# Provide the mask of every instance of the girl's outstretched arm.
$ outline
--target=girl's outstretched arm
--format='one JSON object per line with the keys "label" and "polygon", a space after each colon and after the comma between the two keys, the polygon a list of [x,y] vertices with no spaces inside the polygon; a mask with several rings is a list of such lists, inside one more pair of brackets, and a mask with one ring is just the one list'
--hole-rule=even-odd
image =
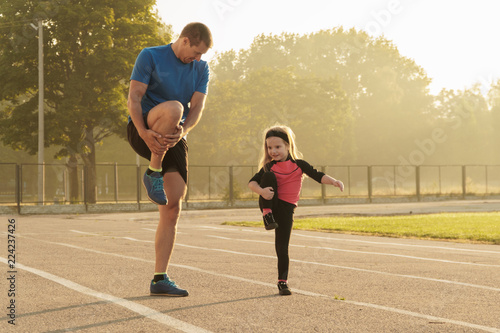
{"label": "girl's outstretched arm", "polygon": [[324,175],[321,180],[322,185],[323,184],[332,185],[339,188],[341,191],[342,193],[344,189],[344,185],[343,182],[332,177],[327,175]]}

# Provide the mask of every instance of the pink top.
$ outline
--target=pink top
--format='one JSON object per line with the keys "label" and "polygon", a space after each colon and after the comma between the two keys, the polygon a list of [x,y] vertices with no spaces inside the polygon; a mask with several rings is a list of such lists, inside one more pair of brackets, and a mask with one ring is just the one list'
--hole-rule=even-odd
{"label": "pink top", "polygon": [[315,169],[307,162],[303,160],[293,160],[289,158],[288,160],[281,162],[272,161],[267,164],[265,168],[261,168],[258,173],[255,174],[250,181],[255,181],[260,184],[261,179],[265,172],[264,169],[269,170],[275,174],[277,182],[277,187],[278,199],[292,204],[297,205],[302,185],[302,177],[304,173],[319,183],[321,183],[321,179],[325,174]]}
{"label": "pink top", "polygon": [[278,199],[282,200],[295,205],[299,202],[299,196],[302,185],[302,177],[303,173],[299,166],[291,160],[288,160],[283,162],[278,162],[271,167],[271,171],[276,175],[278,186]]}

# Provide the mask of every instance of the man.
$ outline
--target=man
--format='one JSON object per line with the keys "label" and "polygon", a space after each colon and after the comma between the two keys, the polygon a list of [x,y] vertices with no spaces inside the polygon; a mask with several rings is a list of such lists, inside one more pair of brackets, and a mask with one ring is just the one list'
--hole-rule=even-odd
{"label": "man", "polygon": [[158,205],[160,218],[155,237],[155,273],[150,285],[150,295],[179,296],[187,296],[189,292],[178,287],[167,275],[168,265],[175,242],[176,228],[187,186],[187,145],[185,137],[196,125],[201,118],[207,92],[209,77],[209,66],[201,58],[212,46],[212,38],[210,30],[203,23],[189,23],[182,31],[179,38],[173,43],[161,46],[145,48],[137,58],[131,77],[128,101],[129,121],[127,130],[129,143],[138,154],[150,161],[149,167],[143,177],[143,182],[149,199]]}

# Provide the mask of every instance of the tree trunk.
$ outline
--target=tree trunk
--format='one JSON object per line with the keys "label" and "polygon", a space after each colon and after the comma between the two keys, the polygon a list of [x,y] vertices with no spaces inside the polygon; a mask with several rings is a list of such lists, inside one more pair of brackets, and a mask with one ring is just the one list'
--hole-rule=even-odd
{"label": "tree trunk", "polygon": [[93,127],[88,127],[85,131],[85,138],[83,143],[82,143],[85,147],[84,151],[87,153],[82,153],[81,156],[84,162],[86,179],[85,180],[86,190],[85,188],[86,200],[87,203],[96,203],[97,201],[96,163],[95,152],[95,144],[93,134]]}
{"label": "tree trunk", "polygon": [[78,203],[79,199],[79,190],[78,171],[78,167],[77,163],[78,163],[76,155],[72,154],[72,156],[71,154],[67,163],[68,176],[69,188],[69,199],[71,204],[73,204]]}

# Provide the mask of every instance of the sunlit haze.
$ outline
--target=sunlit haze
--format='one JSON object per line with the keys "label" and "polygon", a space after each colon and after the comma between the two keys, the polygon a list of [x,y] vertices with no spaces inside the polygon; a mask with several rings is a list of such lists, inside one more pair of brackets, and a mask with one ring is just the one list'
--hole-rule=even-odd
{"label": "sunlit haze", "polygon": [[436,94],[443,88],[452,89],[466,89],[478,82],[485,91],[491,82],[500,78],[500,43],[498,43],[500,2],[488,0],[469,1],[443,0],[438,1],[422,0],[417,1],[393,0],[366,0],[344,1],[332,0],[289,1],[279,0],[270,1],[256,0],[192,0],[186,1],[158,0],[158,11],[164,22],[172,25],[175,34],[179,34],[185,24],[194,21],[199,21],[208,25],[212,31],[215,45],[203,59],[210,60],[218,52],[248,48],[256,35],[263,34],[278,34],[285,32],[304,34],[340,26],[365,30],[372,36],[382,36],[393,41],[402,55],[412,59],[423,68],[432,80],[430,87],[431,93]]}

